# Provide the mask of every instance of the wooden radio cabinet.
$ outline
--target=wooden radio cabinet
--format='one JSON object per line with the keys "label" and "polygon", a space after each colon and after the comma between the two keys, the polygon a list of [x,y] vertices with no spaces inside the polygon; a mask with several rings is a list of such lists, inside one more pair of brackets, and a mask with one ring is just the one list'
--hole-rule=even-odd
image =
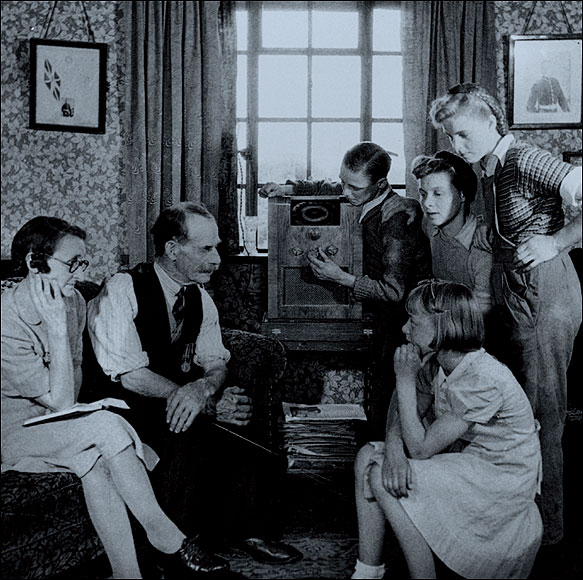
{"label": "wooden radio cabinet", "polygon": [[278,196],[269,199],[268,210],[268,306],[267,317],[263,325],[264,332],[274,335],[292,348],[303,349],[325,345],[324,350],[343,350],[371,334],[367,329],[370,325],[363,322],[361,304],[352,299],[350,289],[335,283],[320,280],[312,273],[307,256],[317,254],[318,248],[329,256],[344,270],[356,276],[362,276],[362,227],[359,222],[360,208],[352,206],[342,197],[306,196]]}

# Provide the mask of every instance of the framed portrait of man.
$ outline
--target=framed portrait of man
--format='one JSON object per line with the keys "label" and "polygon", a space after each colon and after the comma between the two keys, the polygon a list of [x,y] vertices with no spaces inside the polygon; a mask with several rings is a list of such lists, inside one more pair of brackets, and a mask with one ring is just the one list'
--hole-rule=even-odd
{"label": "framed portrait of man", "polygon": [[514,129],[565,128],[581,128],[582,115],[582,79],[581,34],[563,34],[559,35],[510,35],[508,77],[509,97],[508,115],[510,127]]}

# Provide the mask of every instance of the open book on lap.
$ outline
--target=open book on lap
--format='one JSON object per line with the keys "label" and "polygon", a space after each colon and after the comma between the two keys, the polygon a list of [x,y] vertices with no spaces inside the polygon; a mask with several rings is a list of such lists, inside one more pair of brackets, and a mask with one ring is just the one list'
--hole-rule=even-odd
{"label": "open book on lap", "polygon": [[73,418],[96,411],[106,409],[112,407],[123,409],[130,409],[125,401],[114,398],[105,398],[91,403],[78,403],[69,408],[58,411],[46,413],[45,415],[34,417],[24,421],[23,426],[28,426],[57,420]]}

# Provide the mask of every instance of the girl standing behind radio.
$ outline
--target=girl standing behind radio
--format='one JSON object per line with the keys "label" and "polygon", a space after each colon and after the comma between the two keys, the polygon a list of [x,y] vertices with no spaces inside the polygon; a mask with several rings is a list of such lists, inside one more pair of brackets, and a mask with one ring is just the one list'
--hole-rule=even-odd
{"label": "girl standing behind radio", "polygon": [[365,141],[357,144],[345,153],[340,168],[340,182],[320,181],[288,181],[285,186],[267,182],[260,192],[261,196],[294,195],[344,195],[349,203],[362,208],[360,219],[363,229],[363,277],[357,277],[345,271],[320,249],[317,255],[308,257],[310,266],[317,277],[350,288],[354,299],[362,301],[364,312],[372,315],[375,324],[371,358],[373,362],[369,375],[369,385],[366,404],[369,428],[373,437],[384,438],[387,409],[394,386],[394,376],[387,372],[395,350],[403,338],[401,330],[406,318],[404,303],[405,297],[418,280],[426,278],[430,271],[430,254],[429,243],[421,228],[421,217],[417,216],[409,223],[411,217],[404,211],[395,213],[390,219],[383,221],[382,205],[397,195],[391,187],[387,177],[391,166],[391,158],[388,152],[375,143]]}

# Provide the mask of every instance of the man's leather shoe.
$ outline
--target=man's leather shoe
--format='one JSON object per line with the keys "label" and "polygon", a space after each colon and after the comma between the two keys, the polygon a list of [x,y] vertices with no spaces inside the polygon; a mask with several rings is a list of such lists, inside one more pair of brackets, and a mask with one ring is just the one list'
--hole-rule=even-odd
{"label": "man's leather shoe", "polygon": [[241,542],[237,543],[235,548],[245,552],[258,562],[270,564],[287,564],[299,561],[304,555],[295,548],[280,541],[265,540],[258,538],[247,538]]}
{"label": "man's leather shoe", "polygon": [[167,554],[157,551],[157,565],[164,574],[165,579],[175,576],[177,578],[182,578],[186,576],[224,572],[230,569],[229,562],[222,558],[208,552],[201,547],[199,537],[197,536],[191,538],[186,538],[178,552],[171,554]]}

